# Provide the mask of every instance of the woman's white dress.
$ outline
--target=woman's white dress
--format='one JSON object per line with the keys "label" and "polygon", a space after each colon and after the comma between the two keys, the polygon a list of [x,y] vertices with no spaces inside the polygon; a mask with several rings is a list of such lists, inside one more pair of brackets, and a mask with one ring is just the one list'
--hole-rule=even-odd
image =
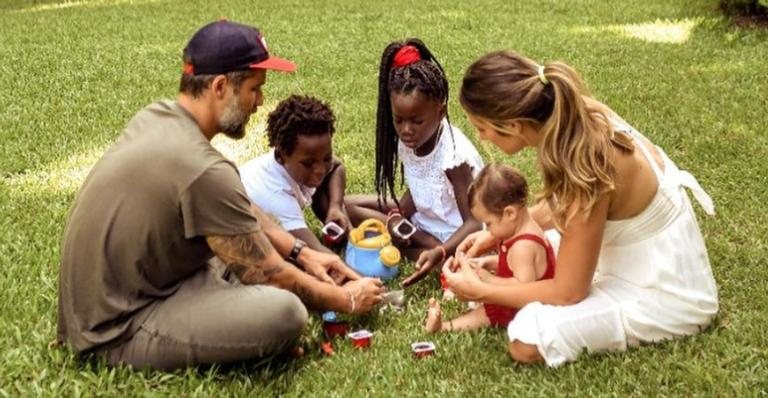
{"label": "woman's white dress", "polygon": [[557,366],[567,361],[573,361],[585,347],[589,352],[625,350],[626,346],[695,334],[708,326],[718,310],[718,296],[705,245],[692,206],[685,189],[689,189],[708,215],[714,215],[714,204],[692,175],[679,169],[658,146],[664,164],[661,170],[638,133],[628,125],[617,125],[616,131],[627,131],[645,155],[659,180],[659,189],[647,208],[638,215],[629,219],[606,222],[596,275],[589,294],[582,302],[567,306],[553,306],[534,302],[523,307],[508,327],[509,339],[535,345],[549,366]]}

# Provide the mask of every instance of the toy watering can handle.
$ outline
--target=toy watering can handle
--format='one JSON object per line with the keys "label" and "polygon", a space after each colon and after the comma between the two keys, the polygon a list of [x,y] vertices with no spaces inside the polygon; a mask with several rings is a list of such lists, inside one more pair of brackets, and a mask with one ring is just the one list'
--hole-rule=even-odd
{"label": "toy watering can handle", "polygon": [[367,232],[376,232],[383,233],[387,231],[386,227],[383,222],[377,219],[367,219],[360,224],[357,228]]}

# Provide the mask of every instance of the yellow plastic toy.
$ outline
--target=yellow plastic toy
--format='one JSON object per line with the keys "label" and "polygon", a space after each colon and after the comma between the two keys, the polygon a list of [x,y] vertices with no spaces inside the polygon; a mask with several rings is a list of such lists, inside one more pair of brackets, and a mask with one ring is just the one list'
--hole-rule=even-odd
{"label": "yellow plastic toy", "polygon": [[385,279],[390,279],[396,276],[399,270],[397,266],[401,259],[401,255],[398,249],[391,244],[391,237],[382,221],[375,219],[367,219],[358,226],[350,231],[346,254],[346,262],[363,275]]}

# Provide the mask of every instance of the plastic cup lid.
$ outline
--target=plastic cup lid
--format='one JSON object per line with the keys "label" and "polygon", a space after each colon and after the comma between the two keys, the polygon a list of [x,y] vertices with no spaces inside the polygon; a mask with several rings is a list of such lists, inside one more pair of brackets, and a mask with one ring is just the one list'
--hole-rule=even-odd
{"label": "plastic cup lid", "polygon": [[374,334],[367,330],[363,329],[364,330],[359,330],[348,334],[349,338],[354,340],[368,338],[374,336],[372,335]]}
{"label": "plastic cup lid", "polygon": [[427,341],[424,341],[420,342],[415,342],[411,344],[411,348],[413,352],[417,353],[424,352],[433,351],[435,350],[435,346],[433,342]]}

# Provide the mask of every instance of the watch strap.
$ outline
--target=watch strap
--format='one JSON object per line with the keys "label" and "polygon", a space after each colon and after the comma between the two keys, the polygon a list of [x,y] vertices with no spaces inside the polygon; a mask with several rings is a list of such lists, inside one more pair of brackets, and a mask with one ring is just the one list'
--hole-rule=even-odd
{"label": "watch strap", "polygon": [[296,238],[294,244],[288,257],[288,260],[298,264],[298,257],[301,250],[307,246],[306,242],[298,238]]}

